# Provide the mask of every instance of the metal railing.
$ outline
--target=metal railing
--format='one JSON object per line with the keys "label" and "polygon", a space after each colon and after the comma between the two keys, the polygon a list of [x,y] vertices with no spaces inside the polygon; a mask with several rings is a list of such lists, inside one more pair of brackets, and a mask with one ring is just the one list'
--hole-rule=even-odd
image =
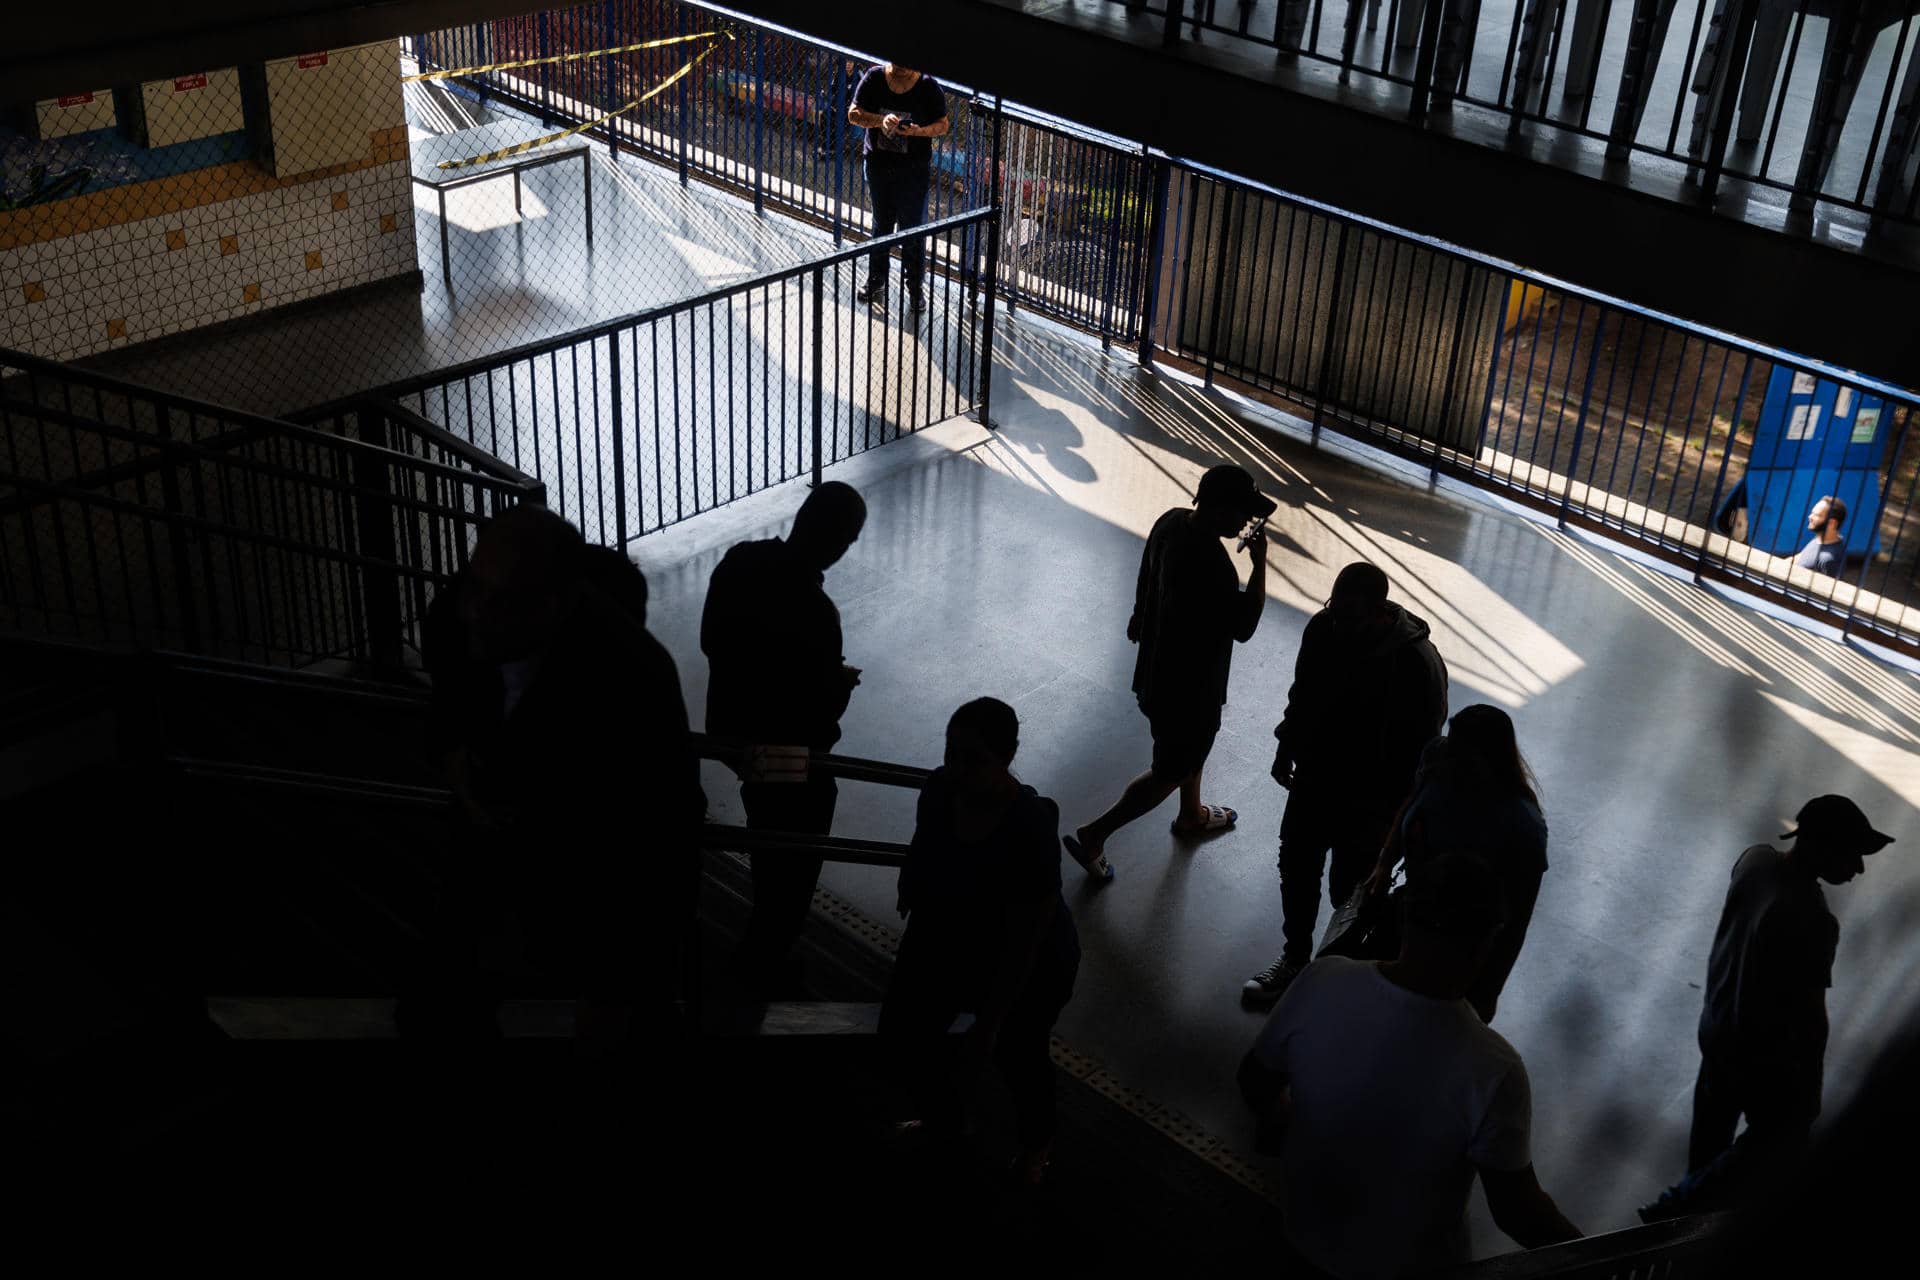
{"label": "metal railing", "polygon": [[[1727,581],[1904,649],[1920,648],[1920,453],[1912,394],[1197,167],[1179,166],[1168,203],[1161,311],[1142,354],[1162,352],[1192,363],[1209,382],[1222,376],[1283,398],[1322,428],[1361,438],[1448,474],[1654,551],[1706,577]],[[1806,526],[1813,503],[1832,494],[1850,509],[1841,529],[1844,564],[1837,576],[1798,566],[1792,558],[1814,535]]]}
{"label": "metal railing", "polygon": [[1671,161],[1710,193],[1724,175],[1787,193],[1792,211],[1846,207],[1904,223],[1920,222],[1920,15],[1913,6],[1815,3],[1811,0],[1424,0],[1360,0],[1337,7],[1322,0],[1123,1],[1129,10],[1161,25],[1164,43],[1222,37],[1264,44],[1287,56],[1337,69],[1341,85],[1358,77],[1383,91],[1380,100],[1416,124],[1434,125],[1456,101],[1505,116],[1512,134],[1534,129],[1592,141],[1609,161]]}
{"label": "metal railing", "polygon": [[17,632],[98,643],[122,641],[285,666],[342,656],[393,664],[413,645],[432,589],[458,568],[476,526],[501,507],[541,498],[540,486],[397,408],[361,399],[308,426],[234,412],[14,352],[0,354],[0,624]]}
{"label": "metal railing", "polygon": [[[820,260],[382,388],[374,395],[531,476],[544,487],[548,504],[579,526],[589,540],[613,547],[794,477],[820,478],[824,467],[925,427],[989,405],[994,295],[978,283],[993,269],[995,211],[981,209],[842,250]],[[854,296],[875,255],[909,252],[918,243],[926,260],[925,312],[909,311],[894,262],[894,287],[886,306],[868,306]],[[330,405],[311,412],[324,420],[340,411]]]}
{"label": "metal railing", "polygon": [[[870,234],[871,217],[860,152],[863,132],[846,119],[855,85],[873,60],[845,50],[729,18],[679,0],[614,0],[415,35],[403,47],[425,69],[448,70],[615,47],[659,36],[691,34],[724,26],[733,33],[688,75],[638,113],[621,114],[587,132],[616,150],[636,154],[770,208],[829,228],[838,243]],[[965,87],[945,85],[952,128],[933,148],[927,217],[934,222],[996,203],[1003,209],[998,279],[1006,299],[1124,344],[1137,340],[1146,281],[1141,269],[1150,220],[1152,167],[1144,150],[1017,108],[1006,109],[997,203],[992,197],[994,108]],[[570,124],[595,120],[674,73],[698,46],[682,45],[531,67],[479,72],[456,81],[468,93]]]}

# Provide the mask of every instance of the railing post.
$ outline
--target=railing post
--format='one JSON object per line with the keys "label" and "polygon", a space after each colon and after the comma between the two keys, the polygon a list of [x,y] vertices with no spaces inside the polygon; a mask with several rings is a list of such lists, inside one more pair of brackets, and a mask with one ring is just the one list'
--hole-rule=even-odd
{"label": "railing post", "polygon": [[[367,631],[367,657],[378,668],[399,668],[403,649],[401,597],[392,500],[392,479],[385,459],[358,449],[350,452],[350,471],[353,487],[357,552],[361,559],[360,574]],[[354,409],[354,430],[357,440],[385,449],[391,447],[385,415],[374,405],[364,404]]]}
{"label": "railing post", "polygon": [[1340,225],[1340,232],[1336,247],[1336,259],[1334,276],[1329,296],[1327,330],[1322,343],[1320,376],[1316,392],[1311,427],[1311,440],[1317,447],[1322,428],[1327,400],[1334,378],[1334,344],[1343,310],[1341,288],[1344,272],[1349,223],[1343,220]]}
{"label": "railing post", "polygon": [[1693,580],[1697,585],[1703,581],[1709,545],[1714,531],[1711,513],[1718,510],[1724,487],[1725,477],[1738,433],[1752,374],[1753,359],[1750,353],[1743,369],[1739,394],[1713,491],[1706,509],[1710,513],[1708,523],[1702,532],[1700,549],[1694,565]]}
{"label": "railing post", "polygon": [[811,347],[811,434],[812,454],[811,485],[817,488],[822,481],[824,404],[823,393],[824,371],[824,299],[825,289],[824,268],[816,267],[813,272],[812,342]]}
{"label": "railing post", "polygon": [[1001,97],[995,96],[992,141],[989,175],[990,200],[986,247],[987,256],[985,300],[983,314],[983,338],[980,349],[981,372],[979,401],[976,407],[975,420],[991,431],[997,427],[990,414],[995,310],[997,294],[1002,206],[1000,174],[1004,118]]}
{"label": "railing post", "polygon": [[168,546],[180,604],[183,639],[189,651],[200,652],[201,631],[197,596],[193,584],[193,560],[190,535],[185,526],[185,508],[182,500],[173,435],[171,412],[165,404],[155,401],[152,406],[163,443],[161,452],[165,461],[160,474],[163,506],[169,517],[167,524]]}
{"label": "railing post", "polygon": [[1122,185],[1119,174],[1120,156],[1117,152],[1109,159],[1108,170],[1112,178],[1110,199],[1108,205],[1109,233],[1102,290],[1102,307],[1100,321],[1100,336],[1103,353],[1111,349],[1112,327],[1119,252],[1122,199]]}
{"label": "railing post", "polygon": [[1410,98],[1409,121],[1417,127],[1423,124],[1429,112],[1433,78],[1444,8],[1450,0],[1424,0],[1416,56],[1416,63]]}
{"label": "railing post", "polygon": [[[600,60],[604,64],[605,99],[602,105],[604,110],[611,110],[618,100],[619,88],[616,80],[618,68],[616,56],[610,55]],[[604,48],[624,43],[615,35],[614,0],[604,0],[601,43]],[[617,165],[618,153],[618,134],[621,118],[617,116],[606,123],[610,159]]]}
{"label": "railing post", "polygon": [[754,204],[756,215],[765,216],[764,186],[765,68],[764,33],[756,26],[754,34],[754,123],[753,136],[754,158]]}
{"label": "railing post", "polygon": [[1162,274],[1166,216],[1169,194],[1171,166],[1165,158],[1157,157],[1152,160],[1151,181],[1152,185],[1151,210],[1146,249],[1145,278],[1142,283],[1143,305],[1139,346],[1139,362],[1146,367],[1154,363],[1155,330],[1158,319]]}
{"label": "railing post", "polygon": [[1592,340],[1592,349],[1584,382],[1581,404],[1576,419],[1576,425],[1560,507],[1557,516],[1557,527],[1564,531],[1583,439],[1585,427],[1590,408],[1591,395],[1603,346],[1606,313],[1603,309],[1599,314]]}
{"label": "railing post", "polygon": [[[688,115],[688,97],[691,78],[690,74],[679,81],[677,89],[679,152],[679,177],[682,187],[689,185],[690,173],[690,164],[687,119]],[[685,6],[676,6],[677,18],[677,35],[687,35],[687,11]]]}
{"label": "railing post", "polygon": [[1166,17],[1161,40],[1163,47],[1171,47],[1178,42],[1183,6],[1182,0],[1166,0]]}
{"label": "railing post", "polygon": [[617,546],[623,548],[628,540],[626,500],[624,477],[624,414],[622,390],[625,384],[622,377],[620,354],[621,331],[617,330],[608,335],[609,347],[609,377],[612,431],[612,452],[614,475]]}
{"label": "railing post", "polygon": [[850,127],[847,117],[850,105],[852,87],[849,83],[851,77],[845,69],[845,55],[836,55],[838,66],[834,77],[833,106],[834,115],[833,134],[834,199],[833,203],[832,226],[835,249],[843,245],[843,207],[845,154],[847,147],[846,130]]}

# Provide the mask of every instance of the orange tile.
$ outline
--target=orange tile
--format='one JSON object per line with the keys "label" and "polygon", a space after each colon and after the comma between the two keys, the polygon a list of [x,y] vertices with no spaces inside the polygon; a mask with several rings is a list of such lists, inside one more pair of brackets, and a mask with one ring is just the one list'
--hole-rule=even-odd
{"label": "orange tile", "polygon": [[46,297],[44,285],[37,281],[28,281],[22,287],[25,301],[29,303],[44,301]]}
{"label": "orange tile", "polygon": [[243,302],[251,303],[259,301],[261,297],[261,284],[254,282],[243,285],[242,298]]}
{"label": "orange tile", "polygon": [[397,231],[397,215],[393,213],[381,214],[379,221],[380,232],[385,235]]}
{"label": "orange tile", "polygon": [[323,256],[320,250],[306,251],[304,262],[306,271],[312,271],[320,269],[323,265]]}
{"label": "orange tile", "polygon": [[184,231],[179,229],[172,229],[166,232],[166,244],[169,252],[183,250],[186,246],[186,239]]}
{"label": "orange tile", "polygon": [[219,238],[220,253],[224,256],[230,256],[236,254],[238,250],[237,241],[237,235],[224,235]]}
{"label": "orange tile", "polygon": [[113,318],[106,321],[107,335],[109,339],[115,339],[124,338],[126,334],[126,322],[124,318]]}
{"label": "orange tile", "polygon": [[331,206],[334,211],[345,211],[349,206],[349,199],[345,190],[333,192],[331,199]]}

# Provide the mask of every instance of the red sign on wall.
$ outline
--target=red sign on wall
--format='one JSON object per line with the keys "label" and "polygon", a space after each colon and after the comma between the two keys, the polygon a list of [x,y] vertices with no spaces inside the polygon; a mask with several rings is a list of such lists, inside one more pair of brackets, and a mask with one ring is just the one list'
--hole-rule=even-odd
{"label": "red sign on wall", "polygon": [[310,69],[327,65],[328,53],[322,52],[301,55],[297,59],[297,68],[302,69]]}
{"label": "red sign on wall", "polygon": [[204,88],[208,82],[207,75],[203,73],[175,78],[173,82],[173,87],[176,92],[184,92]]}
{"label": "red sign on wall", "polygon": [[63,96],[57,99],[59,107],[70,107],[92,103],[95,99],[94,93],[88,92],[82,94]]}

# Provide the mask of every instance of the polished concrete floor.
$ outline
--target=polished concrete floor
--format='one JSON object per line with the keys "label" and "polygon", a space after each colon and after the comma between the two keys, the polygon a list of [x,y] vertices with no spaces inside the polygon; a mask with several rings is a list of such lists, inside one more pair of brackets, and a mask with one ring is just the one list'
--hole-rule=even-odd
{"label": "polished concrete floor", "polygon": [[[1731,863],[1744,846],[1776,835],[1806,797],[1846,792],[1900,842],[1872,862],[1863,881],[1828,892],[1844,929],[1831,1000],[1828,1107],[1835,1107],[1912,991],[1920,931],[1920,679],[1909,670],[1536,521],[1335,444],[1313,449],[1298,424],[1112,356],[1025,317],[1008,326],[995,382],[995,434],[960,419],[841,464],[832,473],[861,487],[872,513],[863,538],[827,578],[844,618],[848,659],[866,673],[845,720],[845,753],[935,765],[950,710],[981,693],[1008,699],[1024,721],[1018,774],[1059,801],[1069,825],[1092,817],[1148,759],[1147,729],[1127,690],[1134,653],[1122,634],[1143,537],[1161,510],[1186,502],[1199,471],[1223,457],[1250,467],[1275,497],[1268,610],[1254,639],[1238,650],[1223,731],[1205,776],[1208,799],[1240,809],[1239,829],[1200,846],[1178,846],[1166,832],[1171,803],[1110,843],[1118,880],[1095,890],[1064,864],[1086,960],[1059,1035],[1169,1116],[1182,1116],[1244,1156],[1251,1142],[1233,1087],[1233,1069],[1260,1022],[1237,1003],[1238,984],[1278,950],[1280,909],[1274,857],[1284,795],[1266,775],[1302,626],[1342,564],[1364,556],[1388,568],[1397,598],[1429,620],[1452,673],[1452,706],[1487,700],[1510,709],[1540,780],[1552,830],[1551,871],[1496,1025],[1526,1057],[1535,1089],[1536,1163],[1544,1183],[1587,1232],[1618,1228],[1681,1169],[1696,1053],[1693,1042],[1706,958]],[[675,654],[697,724],[707,679],[696,631],[707,576],[731,542],[781,533],[805,489],[785,485],[634,544],[654,590],[653,627]],[[910,794],[848,784],[838,831],[904,841],[912,826]],[[824,885],[877,921],[896,925],[890,873],[837,866]],[[731,780],[717,770],[708,780],[717,818],[738,820]],[[1476,1244],[1486,1254],[1510,1248],[1475,1203]]]}

